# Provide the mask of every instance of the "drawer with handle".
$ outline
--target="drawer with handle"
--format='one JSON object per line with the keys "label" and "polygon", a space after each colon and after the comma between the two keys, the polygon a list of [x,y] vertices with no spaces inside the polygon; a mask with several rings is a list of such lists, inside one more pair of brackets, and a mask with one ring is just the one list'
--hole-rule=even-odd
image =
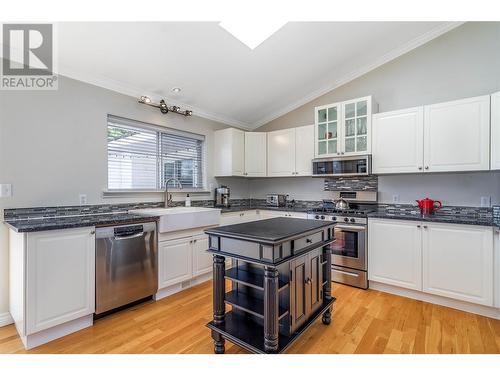
{"label": "drawer with handle", "polygon": [[320,232],[313,233],[309,235],[293,241],[293,251],[295,254],[315,244],[318,244],[324,241],[324,232],[322,231],[318,231]]}

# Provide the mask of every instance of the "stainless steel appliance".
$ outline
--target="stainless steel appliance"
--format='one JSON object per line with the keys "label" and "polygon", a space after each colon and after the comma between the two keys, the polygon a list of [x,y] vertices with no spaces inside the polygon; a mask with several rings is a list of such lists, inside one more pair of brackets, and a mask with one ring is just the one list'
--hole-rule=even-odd
{"label": "stainless steel appliance", "polygon": [[215,207],[226,207],[226,208],[230,207],[230,191],[229,187],[225,186],[221,186],[215,189]]}
{"label": "stainless steel appliance", "polygon": [[153,295],[157,292],[158,286],[157,255],[157,245],[156,222],[149,222],[136,224],[96,228],[96,314],[100,314]]}
{"label": "stainless steel appliance", "polygon": [[358,156],[335,158],[321,158],[313,159],[313,176],[319,177],[332,176],[356,176],[369,175],[371,172],[371,155],[367,155],[363,156]]}
{"label": "stainless steel appliance", "polygon": [[266,199],[266,204],[267,206],[280,207],[285,207],[287,202],[287,196],[283,194],[267,194]]}
{"label": "stainless steel appliance", "polygon": [[332,251],[332,280],[336,282],[342,283],[365,289],[368,288],[368,280],[367,276],[368,264],[367,256],[368,252],[367,214],[375,208],[375,204],[377,197],[377,192],[357,191],[350,191],[348,192],[334,192],[334,198],[342,197],[351,203],[351,207],[347,209],[343,210],[336,209],[335,199],[329,200],[324,200],[322,208],[312,211],[308,213],[308,218],[318,220],[333,221],[337,223],[334,230],[336,241],[329,246]]}

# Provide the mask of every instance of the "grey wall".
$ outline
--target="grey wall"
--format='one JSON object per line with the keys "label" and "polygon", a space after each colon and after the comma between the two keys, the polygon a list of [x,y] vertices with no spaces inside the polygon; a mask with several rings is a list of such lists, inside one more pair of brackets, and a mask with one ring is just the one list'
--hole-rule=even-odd
{"label": "grey wall", "polygon": [[[489,94],[500,90],[500,22],[488,23],[474,23],[465,24],[414,50],[280,117],[257,129],[257,131],[269,131],[305,125],[314,123],[314,107],[321,105],[373,94],[381,112],[434,103],[479,95]],[[479,206],[481,196],[492,196],[492,203],[500,203],[500,174],[493,172],[477,173],[412,175],[379,176],[379,201],[391,203],[393,194],[399,195],[401,203],[412,203],[415,199],[426,195],[443,200],[445,204]],[[253,180],[250,185],[250,194],[262,197],[267,192],[276,191],[289,193],[293,196],[314,199],[318,199],[326,194],[322,192],[322,181],[304,178],[266,179]]]}
{"label": "grey wall", "polygon": [[314,123],[314,107],[364,96],[371,94],[379,105],[379,111],[382,112],[474,96],[488,94],[500,90],[500,22],[474,22],[465,24],[390,62],[290,112],[260,127],[256,131],[268,131],[300,126]]}
{"label": "grey wall", "polygon": [[[5,208],[52,205],[79,205],[79,193],[87,194],[89,204],[142,201],[157,201],[162,199],[162,194],[156,193],[104,198],[102,194],[107,186],[107,158],[106,121],[108,113],[159,125],[206,135],[206,144],[208,187],[217,182],[213,179],[212,164],[213,130],[228,126],[194,116],[189,118],[172,114],[163,116],[159,110],[136,103],[138,99],[60,76],[58,91],[0,91],[0,183],[12,183],[14,195],[10,198],[0,198],[0,218]],[[4,225],[0,224],[0,315],[8,310],[8,250],[7,231]],[[193,195],[193,199],[209,199],[210,194]],[[183,199],[184,193],[177,198]]]}

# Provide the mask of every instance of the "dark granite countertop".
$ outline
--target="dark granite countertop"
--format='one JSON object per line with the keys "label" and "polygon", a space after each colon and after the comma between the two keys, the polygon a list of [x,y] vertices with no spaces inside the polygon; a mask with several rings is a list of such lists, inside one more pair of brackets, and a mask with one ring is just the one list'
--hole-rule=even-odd
{"label": "dark granite countertop", "polygon": [[300,235],[311,231],[333,225],[333,223],[324,221],[292,218],[275,218],[255,221],[246,223],[222,226],[206,230],[204,233],[242,239],[247,239],[251,241],[256,241],[270,243],[277,243]]}
{"label": "dark granite countertop", "polygon": [[4,221],[5,224],[17,232],[31,232],[82,227],[119,225],[140,222],[147,222],[159,220],[159,216],[147,216],[127,213],[125,212],[120,212],[116,213],[96,214],[73,216],[65,216],[41,218],[36,218],[12,220]]}
{"label": "dark granite countertop", "polygon": [[441,214],[423,215],[417,212],[413,213],[405,212],[404,213],[383,211],[368,212],[368,218],[376,218],[389,219],[404,220],[428,222],[435,222],[455,224],[462,224],[484,226],[499,226],[500,222],[495,221],[492,217],[487,217],[471,215],[470,216],[464,215],[445,215]]}
{"label": "dark granite countertop", "polygon": [[311,211],[314,207],[277,207],[258,205],[252,206],[232,206],[228,208],[222,208],[221,213],[236,212],[248,211],[253,210],[270,210],[274,211],[297,212],[307,212]]}

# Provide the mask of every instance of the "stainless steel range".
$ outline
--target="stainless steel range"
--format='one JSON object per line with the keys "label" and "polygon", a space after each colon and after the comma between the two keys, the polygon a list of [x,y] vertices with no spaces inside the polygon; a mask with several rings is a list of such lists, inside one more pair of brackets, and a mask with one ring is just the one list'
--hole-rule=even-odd
{"label": "stainless steel range", "polygon": [[[375,209],[376,195],[376,191],[371,197],[371,204],[366,199],[365,193],[363,203],[359,203],[353,198],[349,200],[350,206],[348,209],[340,210],[335,209],[335,201],[325,200],[321,209],[315,210],[308,213],[308,218],[318,220],[333,221],[337,223],[335,227],[335,234],[336,242],[330,245],[332,252],[332,280],[336,282],[342,283],[365,289],[368,289],[367,268],[368,270],[367,248],[368,244],[367,221],[367,213]],[[351,194],[357,192],[348,192]]]}

